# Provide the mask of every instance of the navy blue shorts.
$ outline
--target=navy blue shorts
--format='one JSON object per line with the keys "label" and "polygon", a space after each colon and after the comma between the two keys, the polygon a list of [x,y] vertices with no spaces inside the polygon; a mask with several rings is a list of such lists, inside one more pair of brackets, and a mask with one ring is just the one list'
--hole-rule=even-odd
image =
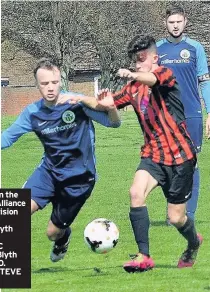
{"label": "navy blue shorts", "polygon": [[186,121],[187,130],[190,135],[191,138],[193,142],[197,152],[198,154],[201,150],[203,138],[203,121],[202,117],[198,117],[196,118],[187,118]]}
{"label": "navy blue shorts", "polygon": [[51,202],[53,206],[51,217],[53,224],[59,228],[63,229],[70,225],[73,221],[77,215],[81,208],[85,202],[90,196],[95,184],[95,177],[91,174],[87,173],[76,177],[69,178],[63,181],[59,181],[56,177],[52,172],[41,165],[34,172],[25,184],[23,188],[31,188],[31,199],[36,202],[40,209],[42,209]]}

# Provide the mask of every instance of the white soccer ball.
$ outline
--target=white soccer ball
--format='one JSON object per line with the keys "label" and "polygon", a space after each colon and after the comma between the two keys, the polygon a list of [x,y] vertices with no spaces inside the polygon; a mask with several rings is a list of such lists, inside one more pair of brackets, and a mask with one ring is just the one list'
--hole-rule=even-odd
{"label": "white soccer ball", "polygon": [[98,218],[89,223],[86,227],[84,231],[84,238],[85,242],[87,245],[92,251],[100,254],[104,254],[108,252],[114,248],[118,242],[119,236],[119,231],[116,225],[111,221],[107,219],[103,218]]}

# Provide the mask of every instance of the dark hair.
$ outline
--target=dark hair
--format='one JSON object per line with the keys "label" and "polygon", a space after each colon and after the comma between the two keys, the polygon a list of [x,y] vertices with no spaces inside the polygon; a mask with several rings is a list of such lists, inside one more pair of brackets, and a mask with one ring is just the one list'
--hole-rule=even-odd
{"label": "dark hair", "polygon": [[184,16],[185,18],[185,11],[183,7],[181,6],[171,6],[167,8],[166,11],[166,19],[170,16],[175,14],[179,14]]}
{"label": "dark hair", "polygon": [[60,71],[60,66],[58,62],[55,60],[51,58],[41,58],[38,62],[35,68],[34,69],[33,74],[34,72],[34,76],[36,79],[36,76],[38,69],[43,68],[50,70],[53,70],[54,67],[57,67]]}
{"label": "dark hair", "polygon": [[136,35],[129,44],[128,47],[128,55],[131,60],[135,54],[143,50],[150,49],[154,49],[152,50],[156,51],[156,42],[154,38],[150,36],[143,36]]}

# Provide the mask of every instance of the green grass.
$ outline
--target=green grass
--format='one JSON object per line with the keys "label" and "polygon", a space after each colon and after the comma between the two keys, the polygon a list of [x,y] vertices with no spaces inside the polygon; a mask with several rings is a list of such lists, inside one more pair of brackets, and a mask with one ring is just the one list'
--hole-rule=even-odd
{"label": "green grass", "polygon": [[[210,257],[210,233],[209,224],[210,220],[209,203],[210,185],[209,181],[210,173],[209,163],[210,155],[210,148],[208,142],[204,140],[203,150],[199,158],[201,173],[201,192],[197,217],[197,230],[204,235],[204,242],[198,256],[198,260],[194,268],[178,270],[176,266],[178,258],[186,246],[186,242],[173,227],[164,226],[165,212],[165,201],[161,191],[158,187],[148,199],[148,205],[151,223],[150,236],[151,242],[150,247],[152,255],[156,263],[156,268],[150,272],[139,274],[128,274],[122,269],[122,265],[128,258],[128,254],[134,254],[137,250],[128,218],[129,204],[128,192],[132,181],[135,170],[139,162],[139,151],[142,140],[141,132],[134,112],[123,113],[123,125],[118,129],[107,129],[96,125],[96,145],[97,167],[99,179],[92,195],[73,224],[73,233],[69,252],[64,260],[54,264],[50,262],[49,255],[51,244],[45,235],[45,231],[50,214],[51,208],[49,207],[42,211],[35,214],[32,218],[32,289],[12,289],[8,291],[59,292],[134,292],[138,291],[171,292],[194,292],[210,290],[210,269],[209,265]],[[2,188],[20,188],[25,181],[39,163],[43,151],[40,143],[34,134],[27,134],[10,148],[2,151]],[[88,250],[83,241],[83,234],[84,228],[88,222],[97,217],[103,217],[113,220],[120,228],[120,239],[116,248],[106,255],[97,255]],[[14,119],[10,118],[2,118],[2,129],[8,127]]]}

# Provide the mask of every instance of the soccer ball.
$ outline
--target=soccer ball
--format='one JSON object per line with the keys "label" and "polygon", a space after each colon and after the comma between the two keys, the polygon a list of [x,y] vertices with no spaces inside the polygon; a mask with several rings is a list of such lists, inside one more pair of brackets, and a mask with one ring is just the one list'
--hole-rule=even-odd
{"label": "soccer ball", "polygon": [[84,231],[84,238],[85,242],[90,249],[95,253],[104,254],[108,252],[114,248],[118,242],[119,236],[119,231],[116,225],[111,221],[104,218],[98,218],[89,223],[86,227]]}

